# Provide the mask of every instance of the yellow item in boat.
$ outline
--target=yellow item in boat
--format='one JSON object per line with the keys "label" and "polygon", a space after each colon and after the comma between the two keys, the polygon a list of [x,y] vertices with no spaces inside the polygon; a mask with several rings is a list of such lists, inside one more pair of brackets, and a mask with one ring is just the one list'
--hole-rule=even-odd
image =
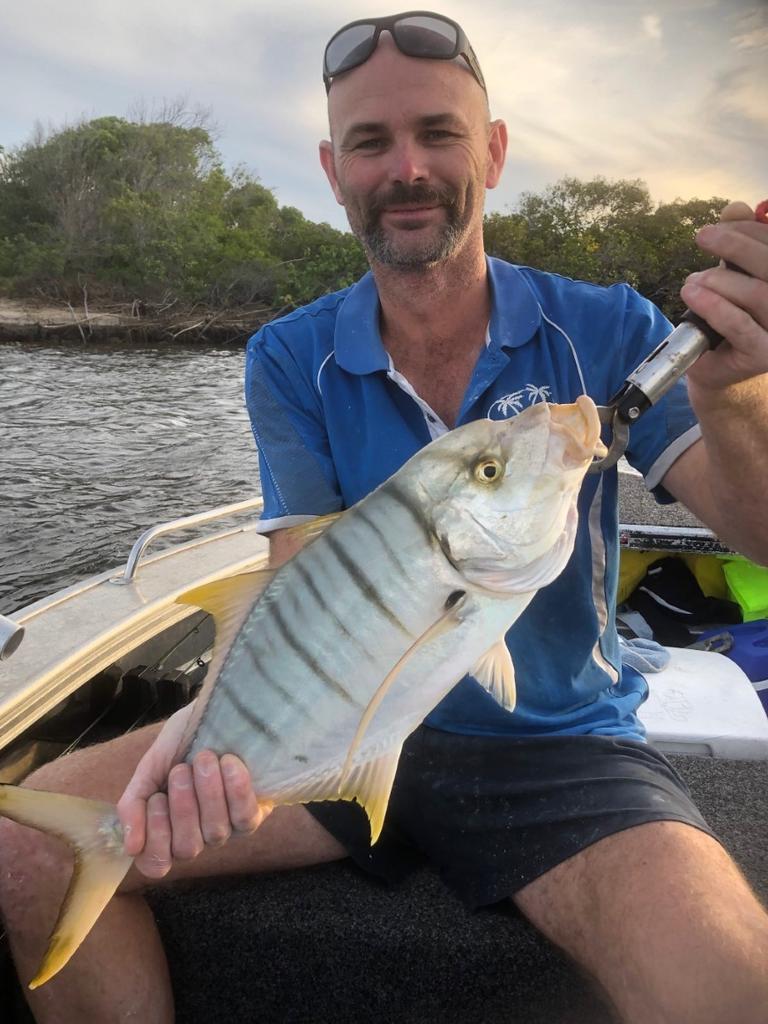
{"label": "yellow item in boat", "polygon": [[768,617],[768,568],[757,565],[744,558],[736,557],[725,562],[723,571],[729,587],[730,595],[742,608],[744,620],[748,621]]}

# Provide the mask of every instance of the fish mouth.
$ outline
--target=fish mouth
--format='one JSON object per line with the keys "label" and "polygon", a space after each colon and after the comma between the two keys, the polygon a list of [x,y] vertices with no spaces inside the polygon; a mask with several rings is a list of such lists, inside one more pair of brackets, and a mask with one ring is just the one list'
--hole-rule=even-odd
{"label": "fish mouth", "polygon": [[607,454],[607,450],[601,439],[601,425],[597,408],[593,400],[588,395],[579,395],[574,403],[550,406],[552,432],[564,439],[563,463],[568,468],[574,468],[590,461],[595,457],[602,458]]}

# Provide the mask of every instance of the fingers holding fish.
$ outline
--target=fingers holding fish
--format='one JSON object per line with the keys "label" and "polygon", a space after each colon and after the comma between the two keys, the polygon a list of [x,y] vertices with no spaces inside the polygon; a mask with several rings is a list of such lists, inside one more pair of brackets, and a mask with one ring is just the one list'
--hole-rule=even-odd
{"label": "fingers holding fish", "polygon": [[254,793],[250,774],[241,759],[228,753],[221,758],[221,768],[224,780],[229,819],[234,832],[241,834],[249,834],[255,831],[271,811],[274,806],[270,803],[259,804]]}
{"label": "fingers holding fish", "polygon": [[[221,846],[230,836],[232,830],[219,758],[212,751],[202,751],[194,758],[192,772],[198,812],[199,832],[201,844],[214,847]],[[190,855],[195,856],[202,851],[202,845]]]}
{"label": "fingers holding fish", "polygon": [[140,855],[147,839],[147,804],[152,796],[165,790],[170,770],[194,704],[190,704],[178,711],[165,722],[154,741],[141,758],[123,794],[117,804],[117,811],[123,830],[125,854],[135,857]]}
{"label": "fingers holding fish", "polygon": [[171,827],[168,797],[163,793],[157,792],[148,799],[147,804],[146,842],[142,851],[134,860],[135,867],[146,877],[156,879],[162,878],[169,872],[172,863],[171,852]]}

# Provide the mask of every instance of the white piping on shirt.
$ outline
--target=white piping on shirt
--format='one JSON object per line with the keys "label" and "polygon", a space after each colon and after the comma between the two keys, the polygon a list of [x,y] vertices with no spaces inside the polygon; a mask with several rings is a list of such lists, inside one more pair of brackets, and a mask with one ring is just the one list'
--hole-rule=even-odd
{"label": "white piping on shirt", "polygon": [[544,312],[540,304],[538,307],[541,316],[544,320],[558,331],[566,340],[571,350],[577,370],[583,394],[586,395],[587,391],[583,374],[578,358],[575,347],[571,339],[565,330],[547,316]]}
{"label": "white piping on shirt", "polygon": [[592,659],[609,677],[614,685],[618,682],[619,674],[617,670],[605,657],[602,651],[601,641],[609,624],[609,614],[605,594],[607,561],[605,544],[602,531],[601,520],[603,483],[601,478],[590,506],[588,524],[592,557],[592,599],[597,618],[598,636],[592,651]]}
{"label": "white piping on shirt", "polygon": [[316,378],[316,382],[317,390],[322,398],[322,391],[320,383],[320,377],[323,370],[326,364],[333,354],[333,351],[326,356],[321,365],[318,371]]}

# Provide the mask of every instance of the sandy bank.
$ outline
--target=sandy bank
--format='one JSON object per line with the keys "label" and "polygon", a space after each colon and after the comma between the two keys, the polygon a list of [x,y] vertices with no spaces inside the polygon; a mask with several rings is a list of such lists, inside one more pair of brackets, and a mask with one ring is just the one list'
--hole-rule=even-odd
{"label": "sandy bank", "polygon": [[56,341],[187,342],[193,341],[244,343],[261,325],[275,315],[273,310],[253,307],[221,310],[195,308],[183,310],[172,308],[162,312],[149,311],[139,304],[90,308],[83,305],[73,306],[64,302],[57,304],[32,300],[0,298],[0,341]]}

